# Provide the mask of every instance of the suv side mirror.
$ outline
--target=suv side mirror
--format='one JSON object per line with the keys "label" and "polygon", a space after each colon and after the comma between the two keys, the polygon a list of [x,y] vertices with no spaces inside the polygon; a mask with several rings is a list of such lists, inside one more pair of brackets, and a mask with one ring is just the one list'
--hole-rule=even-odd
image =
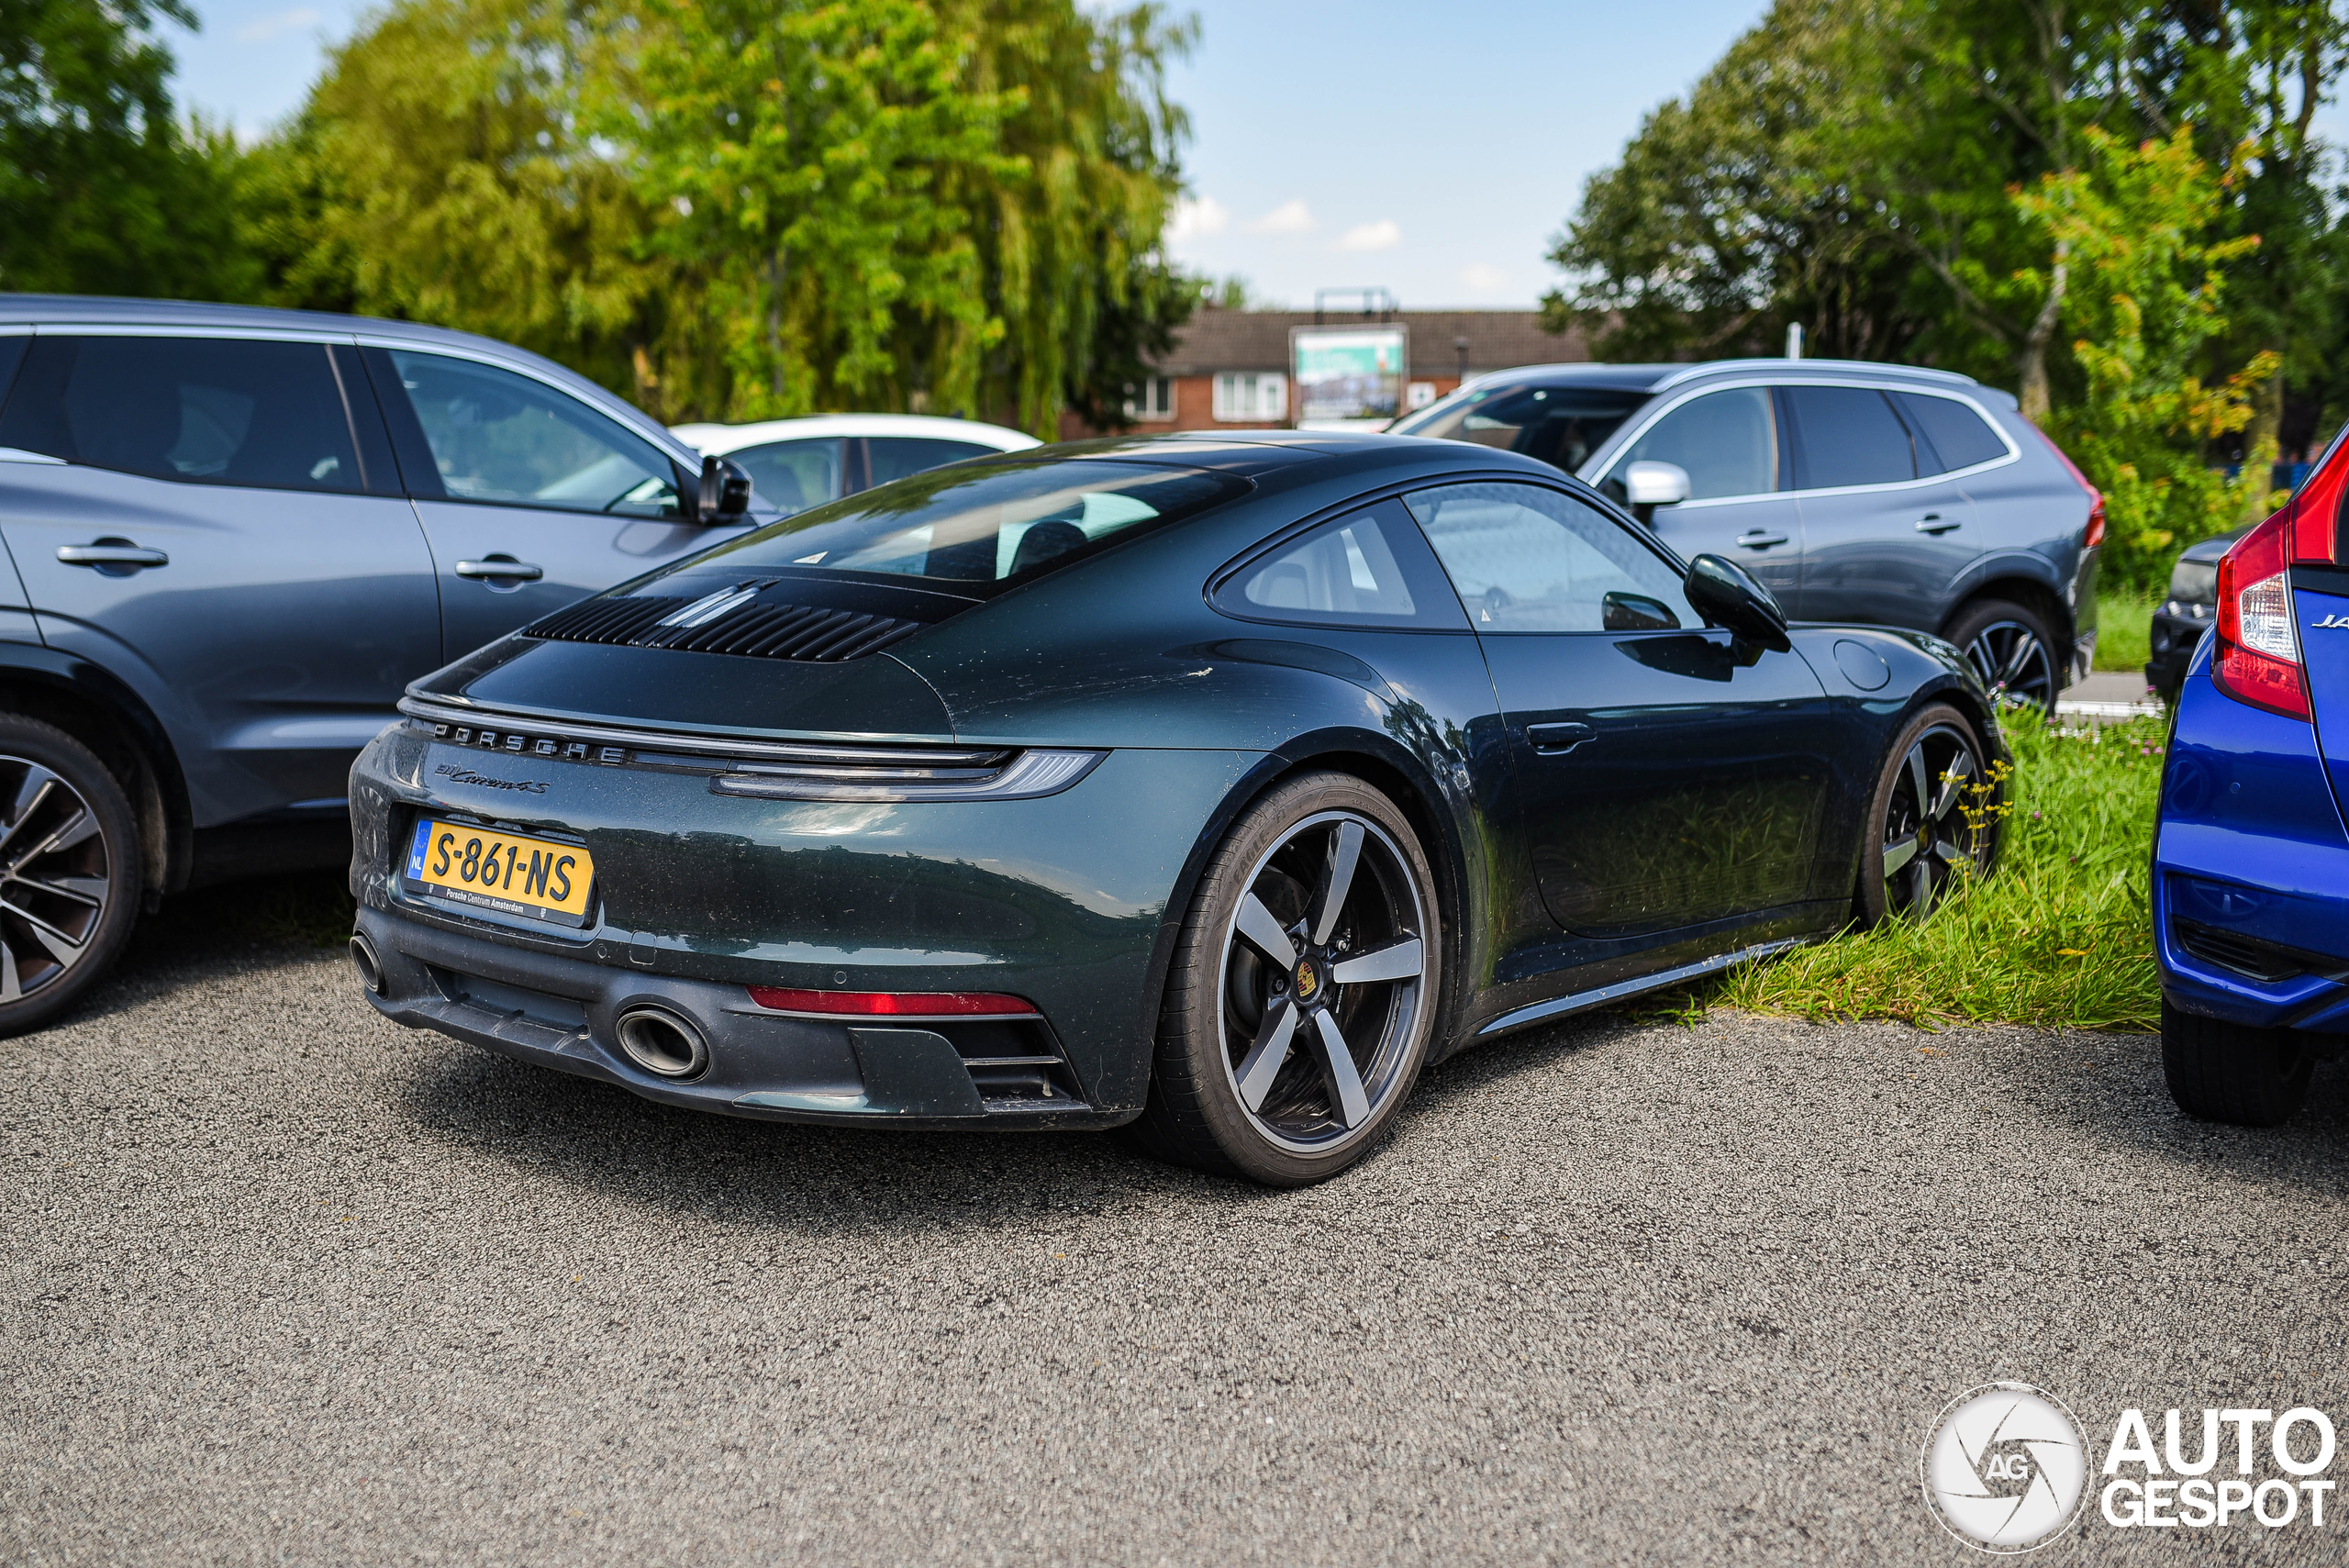
{"label": "suv side mirror", "polygon": [[1683,587],[1689,604],[1711,625],[1725,628],[1739,640],[1781,652],[1792,650],[1785,614],[1768,590],[1735,563],[1715,554],[1699,554],[1690,564]]}
{"label": "suv side mirror", "polygon": [[698,520],[705,525],[740,517],[748,509],[753,484],[749,474],[740,465],[716,456],[705,456],[698,484],[696,510]]}
{"label": "suv side mirror", "polygon": [[1688,473],[1678,465],[1664,462],[1640,461],[1626,464],[1622,475],[1626,505],[1644,526],[1651,523],[1655,507],[1680,504],[1691,498],[1692,483]]}

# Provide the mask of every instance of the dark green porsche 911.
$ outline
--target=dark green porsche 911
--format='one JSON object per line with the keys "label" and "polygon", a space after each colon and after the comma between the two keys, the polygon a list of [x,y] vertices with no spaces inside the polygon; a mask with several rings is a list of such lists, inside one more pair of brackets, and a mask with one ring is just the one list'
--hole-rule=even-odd
{"label": "dark green porsche 911", "polygon": [[1955,650],[1913,632],[1787,625],[1765,589],[1716,556],[1683,564],[1631,517],[1558,471],[1501,451],[1396,437],[1255,433],[1106,440],[954,465],[817,508],[549,616],[419,683],[353,770],[355,965],[387,1017],[675,1105],[776,1120],[901,1126],[1102,1129],[1127,1125],[1163,1156],[1283,1185],[1321,1180],[1357,1160],[1397,1114],[1424,1064],[1472,1042],[1889,916],[1922,916],[1954,877],[1990,863],[1997,814],[1982,809],[1999,742],[1993,709]]}

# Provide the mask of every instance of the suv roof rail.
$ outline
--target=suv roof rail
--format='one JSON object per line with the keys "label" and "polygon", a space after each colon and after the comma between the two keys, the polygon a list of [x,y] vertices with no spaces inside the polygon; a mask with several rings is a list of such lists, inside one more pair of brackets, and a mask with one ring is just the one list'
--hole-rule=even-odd
{"label": "suv roof rail", "polygon": [[1657,380],[1652,390],[1658,393],[1699,376],[1728,371],[1764,369],[1780,370],[1815,367],[1834,370],[1859,370],[1879,373],[1916,377],[1964,385],[1979,385],[1976,378],[1950,371],[1874,361],[1808,358],[1797,360],[1776,357],[1698,361]]}

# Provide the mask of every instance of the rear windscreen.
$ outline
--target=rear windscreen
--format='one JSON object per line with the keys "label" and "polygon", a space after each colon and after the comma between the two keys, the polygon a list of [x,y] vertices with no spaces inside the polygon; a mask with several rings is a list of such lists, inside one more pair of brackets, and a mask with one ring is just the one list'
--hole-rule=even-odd
{"label": "rear windscreen", "polygon": [[924,473],[788,517],[695,561],[697,566],[811,569],[919,578],[955,591],[984,595],[1062,568],[1118,542],[1219,505],[1249,489],[1246,481],[1198,471],[1113,462],[1046,460],[957,465]]}

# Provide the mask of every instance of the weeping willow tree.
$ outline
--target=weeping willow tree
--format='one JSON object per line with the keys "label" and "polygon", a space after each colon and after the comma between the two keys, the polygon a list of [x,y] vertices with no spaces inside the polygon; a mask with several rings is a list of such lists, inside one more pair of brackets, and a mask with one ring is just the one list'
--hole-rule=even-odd
{"label": "weeping willow tree", "polygon": [[1178,183],[1183,117],[1163,93],[1163,65],[1190,38],[1151,6],[1092,14],[1060,0],[398,0],[336,54],[298,118],[250,160],[246,224],[287,302],[430,321],[507,339],[573,365],[667,419],[767,417],[847,408],[942,412],[1004,419],[1050,437],[1070,406],[1100,425],[1120,422],[1123,391],[1190,308],[1196,289],[1166,264],[1158,245]]}

